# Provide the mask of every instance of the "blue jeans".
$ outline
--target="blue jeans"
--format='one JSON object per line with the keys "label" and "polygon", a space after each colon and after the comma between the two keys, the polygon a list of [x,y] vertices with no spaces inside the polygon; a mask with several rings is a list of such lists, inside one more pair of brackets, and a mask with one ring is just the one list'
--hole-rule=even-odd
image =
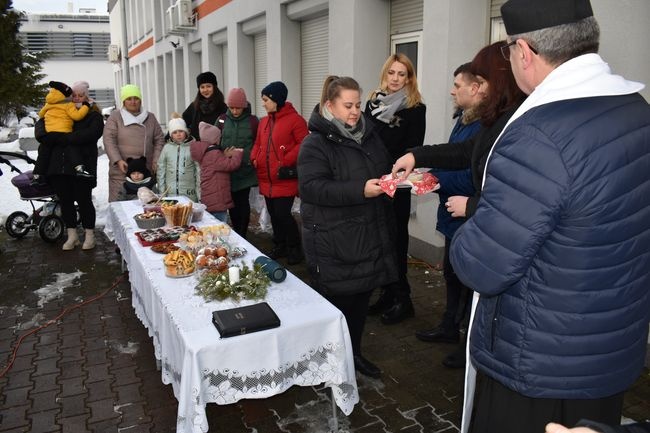
{"label": "blue jeans", "polygon": [[210,212],[210,214],[222,222],[227,223],[228,214],[227,211],[213,211],[215,212]]}

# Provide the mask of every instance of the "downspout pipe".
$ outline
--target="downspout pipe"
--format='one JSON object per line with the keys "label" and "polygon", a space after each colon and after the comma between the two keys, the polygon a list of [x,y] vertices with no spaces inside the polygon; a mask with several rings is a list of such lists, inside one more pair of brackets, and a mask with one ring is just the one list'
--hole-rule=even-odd
{"label": "downspout pipe", "polygon": [[128,52],[127,32],[126,9],[126,0],[120,0],[120,7],[122,38],[122,74],[123,84],[130,84],[130,70]]}

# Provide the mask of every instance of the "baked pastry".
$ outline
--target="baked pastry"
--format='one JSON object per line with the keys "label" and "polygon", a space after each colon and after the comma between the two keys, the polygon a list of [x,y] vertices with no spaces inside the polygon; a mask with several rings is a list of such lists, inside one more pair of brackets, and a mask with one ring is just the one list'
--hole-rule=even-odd
{"label": "baked pastry", "polygon": [[177,245],[172,243],[167,243],[163,244],[158,244],[151,246],[151,250],[157,253],[163,254],[167,254],[173,251],[180,249],[181,248]]}
{"label": "baked pastry", "polygon": [[195,272],[195,256],[190,252],[178,249],[167,254],[163,259],[166,275],[175,277],[180,276],[186,276]]}

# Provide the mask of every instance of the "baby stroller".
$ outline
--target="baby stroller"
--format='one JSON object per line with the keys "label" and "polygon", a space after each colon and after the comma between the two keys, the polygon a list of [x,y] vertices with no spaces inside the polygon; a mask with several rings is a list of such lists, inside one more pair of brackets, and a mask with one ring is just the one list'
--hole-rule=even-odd
{"label": "baby stroller", "polygon": [[[19,174],[11,179],[12,184],[18,189],[21,199],[29,202],[32,208],[31,216],[22,211],[15,211],[8,216],[5,223],[5,228],[8,234],[15,238],[22,238],[31,230],[37,230],[43,240],[53,244],[63,237],[65,225],[61,215],[61,208],[57,196],[49,185],[32,185],[32,171],[21,172],[8,158],[16,158],[21,159],[33,165],[35,161],[27,155],[12,152],[0,151],[0,164],[5,164],[10,167],[11,171]],[[35,202],[44,204],[38,208]]]}

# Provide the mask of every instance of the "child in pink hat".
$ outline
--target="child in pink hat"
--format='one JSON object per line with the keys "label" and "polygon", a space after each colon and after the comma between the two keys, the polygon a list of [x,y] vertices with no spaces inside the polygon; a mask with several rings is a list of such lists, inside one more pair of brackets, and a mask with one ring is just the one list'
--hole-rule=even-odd
{"label": "child in pink hat", "polygon": [[200,177],[201,203],[205,204],[208,211],[216,218],[223,222],[227,222],[227,210],[233,207],[230,184],[230,173],[239,168],[242,160],[242,150],[231,147],[224,150],[220,147],[221,137],[221,131],[218,127],[205,122],[199,122],[199,129],[200,141],[194,141],[191,145],[191,158],[200,165]]}

